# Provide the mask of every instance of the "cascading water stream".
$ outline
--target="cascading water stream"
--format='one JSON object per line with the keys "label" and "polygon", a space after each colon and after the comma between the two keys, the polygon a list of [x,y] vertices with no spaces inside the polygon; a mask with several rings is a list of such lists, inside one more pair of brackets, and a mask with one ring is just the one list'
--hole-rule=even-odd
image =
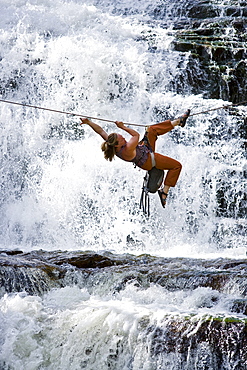
{"label": "cascading water stream", "polygon": [[[193,116],[183,129],[177,128],[158,140],[157,151],[180,161],[183,167],[178,183],[170,192],[166,208],[162,208],[157,194],[151,195],[151,217],[145,217],[139,207],[142,183],[145,172],[117,159],[110,163],[104,160],[100,147],[101,139],[86,126],[79,126],[79,118],[0,102],[1,166],[0,234],[1,238],[0,365],[1,369],[165,369],[244,369],[245,361],[246,290],[243,280],[246,271],[241,267],[246,254],[246,160],[245,155],[246,109],[244,105]],[[221,21],[237,8],[242,17],[246,16],[244,6],[239,2],[211,1],[207,10],[205,4],[185,1],[152,1],[64,0],[45,1],[0,0],[1,13],[0,26],[0,97],[7,100],[114,120],[119,120],[147,125],[178,116],[190,107],[193,113],[230,104],[223,99],[234,90],[233,100],[243,96],[245,90],[240,79],[236,85],[226,79],[232,76],[233,65],[220,65],[219,70],[225,73],[214,94],[214,82],[210,81],[211,94],[205,89],[211,72],[216,74],[216,58],[227,55],[236,44],[235,59],[240,58],[236,71],[244,71],[245,42],[239,47],[237,29],[228,23],[217,40],[220,45],[209,47],[211,33],[208,18]],[[88,255],[90,249],[96,264],[83,266],[71,263],[70,254],[78,250]],[[98,266],[98,256],[111,251],[116,261],[110,265]],[[101,122],[107,132],[117,131],[113,123]],[[203,8],[208,14],[198,27]],[[229,258],[232,262],[219,264],[219,258]],[[192,31],[203,38],[202,47]],[[210,63],[210,68],[202,70],[201,63]],[[227,43],[226,54],[221,50],[222,42]],[[206,265],[198,265],[196,259],[204,259]],[[242,25],[235,20],[234,26],[241,30]],[[127,256],[125,262],[118,262],[122,255]],[[217,353],[217,332],[219,336],[219,349]],[[140,134],[144,134],[144,128],[138,127]]]}

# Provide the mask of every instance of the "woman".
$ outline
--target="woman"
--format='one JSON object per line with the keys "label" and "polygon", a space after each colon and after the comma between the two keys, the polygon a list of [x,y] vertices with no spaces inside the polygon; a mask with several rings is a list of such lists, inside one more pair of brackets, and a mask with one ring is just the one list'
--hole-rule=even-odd
{"label": "woman", "polygon": [[87,118],[81,119],[81,124],[87,124],[106,141],[101,146],[105,159],[112,161],[115,155],[123,160],[134,163],[139,167],[145,170],[151,170],[154,166],[159,169],[168,171],[165,178],[163,188],[158,191],[162,206],[165,207],[166,203],[166,199],[170,188],[175,186],[182,168],[182,165],[177,161],[169,157],[154,152],[157,137],[171,131],[176,126],[184,127],[187,119],[190,114],[190,110],[187,110],[187,112],[179,118],[172,121],[168,120],[149,126],[146,131],[143,139],[139,143],[139,133],[132,129],[125,126],[123,122],[117,121],[115,123],[119,128],[131,135],[131,137],[128,141],[121,135],[116,133],[112,133],[109,135],[98,125]]}

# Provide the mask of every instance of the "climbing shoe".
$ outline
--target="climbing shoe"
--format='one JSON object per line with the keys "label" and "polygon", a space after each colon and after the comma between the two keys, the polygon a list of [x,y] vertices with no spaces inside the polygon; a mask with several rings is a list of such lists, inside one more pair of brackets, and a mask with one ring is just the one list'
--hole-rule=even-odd
{"label": "climbing shoe", "polygon": [[181,116],[179,118],[180,121],[179,126],[184,127],[186,123],[186,121],[190,114],[190,109],[189,109],[185,112],[187,113],[185,113]]}

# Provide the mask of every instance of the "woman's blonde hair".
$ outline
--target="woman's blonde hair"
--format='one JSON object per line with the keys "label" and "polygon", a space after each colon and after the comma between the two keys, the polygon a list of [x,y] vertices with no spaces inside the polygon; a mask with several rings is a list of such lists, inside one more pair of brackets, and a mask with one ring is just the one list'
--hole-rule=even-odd
{"label": "woman's blonde hair", "polygon": [[115,133],[113,133],[109,135],[107,140],[103,143],[102,142],[101,148],[104,153],[104,158],[107,160],[112,161],[116,152],[115,147],[118,143],[118,135]]}

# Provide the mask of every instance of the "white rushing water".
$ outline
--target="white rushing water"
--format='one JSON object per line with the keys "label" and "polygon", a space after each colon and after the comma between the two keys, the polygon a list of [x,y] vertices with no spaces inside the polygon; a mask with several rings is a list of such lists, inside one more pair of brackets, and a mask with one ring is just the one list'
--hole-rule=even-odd
{"label": "white rushing water", "polygon": [[[1,185],[0,224],[1,248],[29,251],[35,249],[113,251],[117,253],[148,254],[174,257],[181,256],[197,258],[225,257],[240,258],[245,257],[246,247],[242,230],[245,222],[237,209],[229,217],[219,211],[217,192],[222,185],[227,200],[235,199],[237,203],[244,186],[241,175],[246,167],[242,153],[242,139],[237,135],[238,120],[223,109],[192,117],[184,129],[178,128],[158,140],[157,151],[176,159],[182,163],[183,169],[177,185],[170,193],[165,211],[161,206],[158,195],[151,195],[151,218],[146,218],[138,208],[144,172],[118,159],[110,163],[104,160],[100,147],[102,140],[87,127],[78,127],[79,118],[0,102],[1,158]],[[201,95],[192,95],[188,85],[182,94],[176,94],[171,87],[181,78],[189,60],[187,56],[172,49],[172,20],[176,11],[172,3],[167,2],[166,29],[152,15],[152,9],[161,2],[148,0],[116,2],[85,0],[0,0],[0,58],[0,90],[2,99],[91,116],[142,124],[149,124],[180,115],[190,107],[194,113],[224,105],[224,101],[204,99]],[[229,296],[207,288],[198,288],[192,291],[169,292],[157,285],[143,291],[131,284],[117,295],[91,294],[85,289],[70,287],[52,290],[42,297],[20,293],[3,295],[0,305],[0,369],[28,370],[41,369],[164,369],[164,359],[158,356],[152,357],[152,337],[155,326],[165,327],[173,320],[194,314],[196,321],[205,316],[218,315],[222,317],[229,315]],[[101,122],[108,132],[117,131],[114,124]],[[166,359],[167,369],[174,369],[172,354]],[[233,287],[230,292],[236,299],[242,296]],[[195,329],[193,325],[187,329],[188,338]],[[246,112],[245,107],[239,107],[240,116]],[[144,134],[144,128],[138,127],[139,133]],[[177,17],[184,17],[177,8]]]}
{"label": "white rushing water", "polygon": [[[163,288],[154,286],[144,291],[130,285],[115,297],[109,296],[92,296],[84,289],[68,287],[51,291],[42,298],[25,294],[5,295],[1,300],[1,307],[0,316],[2,323],[0,338],[1,347],[0,360],[1,368],[24,370],[39,369],[124,369],[144,369],[148,370],[163,369],[173,369],[176,363],[179,363],[179,352],[168,354],[164,357],[159,351],[159,340],[155,341],[160,334],[160,345],[169,334],[169,330],[176,324],[178,334],[180,329],[184,328],[184,336],[189,339],[198,331],[205,320],[211,321],[211,316],[215,314],[222,318],[230,316],[227,311],[230,299],[208,288],[198,288],[190,292],[168,292]],[[216,369],[212,364],[210,353],[206,354],[198,345],[197,354],[197,368],[204,368],[206,362],[209,369]],[[189,370],[193,368],[190,362],[193,357],[192,351],[188,355],[187,364],[180,368]],[[240,314],[238,320],[245,319]],[[215,305],[214,300],[220,302]],[[229,370],[231,361],[229,356]],[[5,363],[10,367],[3,367]],[[187,317],[192,317],[190,322]]]}

